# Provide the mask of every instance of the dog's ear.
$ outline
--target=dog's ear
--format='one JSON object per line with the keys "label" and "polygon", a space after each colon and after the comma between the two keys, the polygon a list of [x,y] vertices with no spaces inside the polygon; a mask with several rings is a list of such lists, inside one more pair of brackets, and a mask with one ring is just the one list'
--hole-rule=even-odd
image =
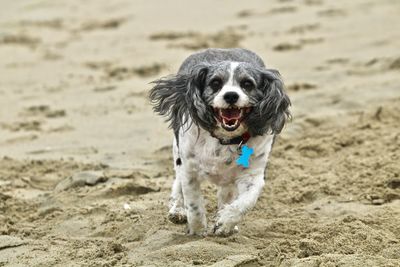
{"label": "dog's ear", "polygon": [[285,92],[284,84],[281,77],[280,73],[276,70],[272,69],[264,69],[262,72],[262,81],[260,89],[263,95],[263,97],[258,106],[258,111],[264,118],[267,122],[270,131],[274,134],[279,134],[286,122],[291,116],[290,114],[289,107],[291,104],[290,100],[288,96]]}
{"label": "dog's ear", "polygon": [[150,92],[149,97],[153,106],[153,110],[163,116],[165,116],[170,123],[169,127],[174,129],[175,134],[187,121],[189,116],[196,125],[200,125],[207,130],[214,121],[213,113],[204,101],[202,96],[205,85],[207,74],[209,70],[209,66],[204,64],[200,64],[193,67],[189,73],[179,74],[162,78],[153,82],[155,85]]}
{"label": "dog's ear", "polygon": [[151,90],[149,96],[150,100],[153,105],[153,110],[160,115],[165,116],[170,123],[168,127],[174,129],[175,134],[181,126],[187,121],[188,117],[188,106],[186,102],[186,96],[188,85],[189,79],[189,75],[181,75],[177,74],[179,75],[170,76],[159,79],[152,82],[155,86]]}
{"label": "dog's ear", "polygon": [[191,117],[193,122],[197,125],[207,130],[211,130],[215,124],[215,120],[212,108],[204,102],[203,93],[206,86],[206,81],[207,75],[210,70],[210,66],[206,64],[200,64],[193,67],[190,75],[188,87],[188,90],[186,94],[186,100],[188,107],[188,111]]}

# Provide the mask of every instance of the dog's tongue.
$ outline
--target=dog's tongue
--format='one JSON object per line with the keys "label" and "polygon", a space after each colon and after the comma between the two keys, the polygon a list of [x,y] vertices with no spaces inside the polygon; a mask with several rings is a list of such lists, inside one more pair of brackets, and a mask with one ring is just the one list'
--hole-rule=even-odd
{"label": "dog's tongue", "polygon": [[240,109],[221,109],[221,114],[223,118],[224,116],[224,118],[229,120],[234,119],[239,119],[240,117]]}

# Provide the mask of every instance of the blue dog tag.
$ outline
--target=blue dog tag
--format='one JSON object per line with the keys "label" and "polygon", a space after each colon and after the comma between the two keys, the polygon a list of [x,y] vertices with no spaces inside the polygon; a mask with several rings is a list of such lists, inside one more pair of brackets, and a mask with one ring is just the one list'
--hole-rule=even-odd
{"label": "blue dog tag", "polygon": [[245,168],[249,168],[249,165],[250,157],[253,153],[254,152],[253,148],[250,148],[245,145],[241,147],[241,152],[239,157],[236,161],[237,165],[240,166],[240,165],[244,167]]}

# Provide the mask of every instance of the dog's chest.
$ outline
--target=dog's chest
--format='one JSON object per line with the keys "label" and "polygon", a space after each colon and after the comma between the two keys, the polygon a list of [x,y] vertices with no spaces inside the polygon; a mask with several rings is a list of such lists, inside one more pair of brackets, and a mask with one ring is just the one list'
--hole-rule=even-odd
{"label": "dog's chest", "polygon": [[194,150],[193,157],[189,159],[189,166],[193,172],[196,172],[199,179],[208,179],[212,182],[216,184],[221,185],[232,183],[235,179],[242,168],[236,164],[236,160],[239,155],[236,144],[232,146],[212,145],[209,144],[208,146],[196,146]]}

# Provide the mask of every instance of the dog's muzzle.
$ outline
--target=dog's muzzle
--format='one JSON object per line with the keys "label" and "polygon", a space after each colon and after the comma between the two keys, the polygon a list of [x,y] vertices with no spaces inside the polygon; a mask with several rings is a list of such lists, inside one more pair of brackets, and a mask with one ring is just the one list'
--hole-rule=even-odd
{"label": "dog's muzzle", "polygon": [[214,111],[217,119],[221,122],[221,126],[227,131],[233,131],[237,129],[239,127],[243,120],[250,111],[251,113],[251,107],[247,107],[241,108],[233,106],[234,107],[224,108],[226,109],[220,108],[214,108]]}

